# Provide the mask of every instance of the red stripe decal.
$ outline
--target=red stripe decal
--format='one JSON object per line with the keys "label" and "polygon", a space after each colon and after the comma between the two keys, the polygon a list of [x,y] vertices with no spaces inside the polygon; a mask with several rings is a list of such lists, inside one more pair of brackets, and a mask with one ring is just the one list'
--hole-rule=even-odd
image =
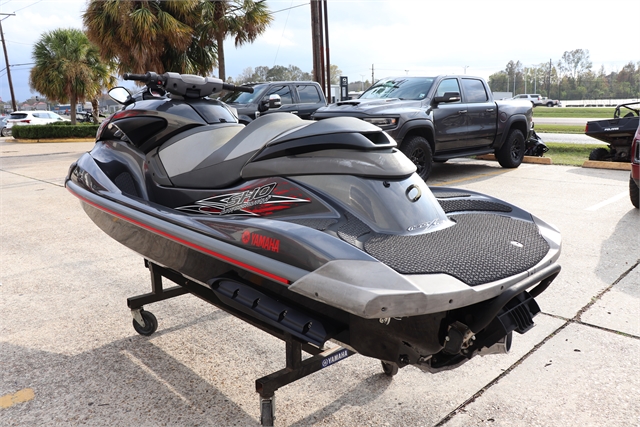
{"label": "red stripe decal", "polygon": [[242,268],[270,278],[286,285],[292,284],[289,280],[266,271],[257,268],[232,258],[218,253],[162,231],[113,211],[97,204],[76,193],[68,187],[66,188],[75,196],[84,202],[100,210],[124,220],[135,225],[162,236],[181,244],[205,253],[224,261]]}

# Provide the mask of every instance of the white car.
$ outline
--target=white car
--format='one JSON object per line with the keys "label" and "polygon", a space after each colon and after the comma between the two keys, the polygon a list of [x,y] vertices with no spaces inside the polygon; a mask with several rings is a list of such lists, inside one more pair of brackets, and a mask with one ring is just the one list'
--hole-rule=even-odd
{"label": "white car", "polygon": [[512,98],[513,99],[527,100],[532,103],[533,107],[535,107],[543,104],[542,96],[538,94],[519,94]]}
{"label": "white car", "polygon": [[9,132],[13,126],[20,125],[33,125],[46,124],[61,121],[70,121],[55,113],[50,111],[18,111],[10,114],[7,120],[6,128]]}

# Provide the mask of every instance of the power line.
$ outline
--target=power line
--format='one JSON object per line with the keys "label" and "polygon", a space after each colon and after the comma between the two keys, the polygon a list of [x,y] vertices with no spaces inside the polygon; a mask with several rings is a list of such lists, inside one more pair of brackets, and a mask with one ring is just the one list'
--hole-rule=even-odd
{"label": "power line", "polygon": [[287,8],[272,12],[269,13],[273,14],[278,13],[284,11],[285,11],[296,8],[308,5],[311,3],[304,3],[299,5],[298,5]]}
{"label": "power line", "polygon": [[20,9],[14,11],[15,14],[17,12],[23,10],[41,2],[45,0],[39,0],[37,1],[36,2],[26,6]]}
{"label": "power line", "polygon": [[[26,63],[22,64],[14,64],[8,65],[11,67],[15,67],[29,65],[33,65],[36,63]],[[0,71],[1,72],[5,71],[7,69],[6,67],[1,70]]]}
{"label": "power line", "polygon": [[[284,10],[288,10],[287,18],[286,18],[283,30],[276,53],[274,60],[273,66],[275,66],[281,45],[286,29],[288,22],[290,11],[293,8],[291,7],[287,9],[282,9]],[[293,0],[291,0],[291,5],[293,2]]]}

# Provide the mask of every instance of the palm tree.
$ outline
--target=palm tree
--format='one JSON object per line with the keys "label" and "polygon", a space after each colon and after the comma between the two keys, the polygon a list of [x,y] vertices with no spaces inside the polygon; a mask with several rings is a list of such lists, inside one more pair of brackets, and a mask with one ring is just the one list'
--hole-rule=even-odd
{"label": "palm tree", "polygon": [[263,0],[154,0],[138,1],[116,0],[90,0],[83,18],[89,39],[99,46],[103,58],[118,63],[118,72],[143,73],[150,70],[160,73],[167,71],[207,75],[218,65],[221,79],[225,80],[225,68],[223,42],[228,35],[234,36],[236,46],[253,41],[265,31],[272,18]]}
{"label": "palm tree", "polygon": [[266,5],[264,0],[209,0],[203,6],[203,29],[214,37],[217,45],[219,78],[226,81],[226,67],[223,43],[225,38],[230,35],[234,37],[236,47],[255,41],[258,36],[264,32],[273,19]]}
{"label": "palm tree", "polygon": [[88,37],[99,46],[104,59],[118,64],[117,69],[120,74],[125,72],[144,73],[151,70],[160,73],[167,71],[183,73],[205,73],[213,69],[216,63],[216,46],[195,30],[202,25],[202,0],[173,0],[161,1],[157,0],[137,1],[109,0],[90,0],[83,18]]}
{"label": "palm tree", "polygon": [[99,123],[99,102],[98,98],[104,91],[116,86],[117,84],[117,80],[113,73],[117,67],[115,63],[109,63],[105,65],[107,73],[97,72],[94,78],[93,84],[91,88],[91,92],[92,96],[90,97],[92,106],[93,123]]}
{"label": "palm tree", "polygon": [[97,97],[96,81],[104,81],[108,78],[109,72],[108,68],[100,59],[98,48],[90,42],[86,35],[79,29],[57,29],[43,34],[34,47],[32,54],[35,64],[30,73],[30,86],[51,100],[70,104],[71,123],[76,124],[76,105],[78,101],[83,102],[88,97]]}

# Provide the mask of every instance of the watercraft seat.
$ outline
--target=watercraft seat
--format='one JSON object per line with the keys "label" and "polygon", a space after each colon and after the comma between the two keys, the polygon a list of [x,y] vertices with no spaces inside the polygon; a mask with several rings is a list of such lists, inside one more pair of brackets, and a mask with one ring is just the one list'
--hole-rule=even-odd
{"label": "watercraft seat", "polygon": [[205,129],[197,128],[190,134],[168,142],[159,149],[158,155],[170,181],[177,187],[194,188],[222,188],[227,187],[240,180],[241,170],[248,160],[269,141],[286,132],[306,126],[314,122],[303,120],[293,114],[285,113],[274,113],[260,117],[245,127],[235,124]]}

